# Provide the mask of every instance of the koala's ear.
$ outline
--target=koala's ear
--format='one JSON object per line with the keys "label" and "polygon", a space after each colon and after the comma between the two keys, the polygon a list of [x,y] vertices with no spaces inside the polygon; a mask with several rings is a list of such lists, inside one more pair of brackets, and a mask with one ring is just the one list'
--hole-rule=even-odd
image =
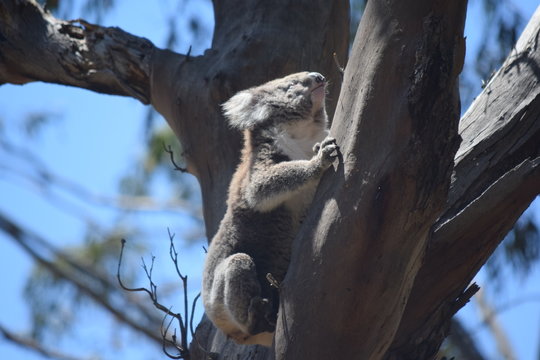
{"label": "koala's ear", "polygon": [[230,126],[241,130],[253,128],[258,123],[268,118],[269,114],[269,107],[258,103],[256,99],[252,93],[248,91],[241,91],[232,97],[226,102],[222,106],[225,116],[228,120]]}

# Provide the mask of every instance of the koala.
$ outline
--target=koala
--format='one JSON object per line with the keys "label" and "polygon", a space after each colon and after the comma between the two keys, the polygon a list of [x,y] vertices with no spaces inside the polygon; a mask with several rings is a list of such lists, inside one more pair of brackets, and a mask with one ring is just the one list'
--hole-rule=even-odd
{"label": "koala", "polygon": [[263,85],[239,92],[222,105],[226,117],[230,126],[243,131],[244,139],[241,161],[230,183],[226,212],[217,232],[210,244],[204,266],[202,296],[206,314],[214,325],[239,344],[258,344],[271,347],[279,305],[278,291],[271,286],[266,274],[271,274],[279,283],[283,280],[289,263],[291,245],[307,209],[311,203],[316,187],[323,172],[331,166],[337,155],[338,148],[334,139],[327,136],[327,116],[325,106],[326,80],[321,74],[314,72],[301,72],[271,81]]}

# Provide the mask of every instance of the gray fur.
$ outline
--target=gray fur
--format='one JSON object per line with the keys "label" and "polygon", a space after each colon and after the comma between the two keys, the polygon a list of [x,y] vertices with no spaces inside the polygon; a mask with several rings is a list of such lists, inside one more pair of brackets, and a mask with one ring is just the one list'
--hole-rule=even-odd
{"label": "gray fur", "polygon": [[327,137],[327,117],[324,106],[324,95],[326,83],[321,74],[302,72],[269,82],[260,86],[239,92],[223,105],[224,112],[231,126],[244,131],[244,145],[241,162],[233,177],[229,189],[228,208],[219,228],[210,245],[204,267],[202,296],[206,314],[217,327],[238,343],[271,346],[279,304],[277,290],[272,288],[265,276],[269,273],[279,282],[283,281],[289,262],[291,245],[307,208],[311,203],[314,191],[323,172],[330,167],[336,156],[337,146],[334,139]]}

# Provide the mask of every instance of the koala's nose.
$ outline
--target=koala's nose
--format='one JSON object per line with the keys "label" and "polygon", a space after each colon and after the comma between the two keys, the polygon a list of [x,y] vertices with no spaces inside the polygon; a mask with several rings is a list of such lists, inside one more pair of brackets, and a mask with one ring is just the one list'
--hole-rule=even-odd
{"label": "koala's nose", "polygon": [[310,77],[314,79],[316,83],[323,83],[327,80],[325,78],[322,74],[315,72],[311,72],[307,75]]}

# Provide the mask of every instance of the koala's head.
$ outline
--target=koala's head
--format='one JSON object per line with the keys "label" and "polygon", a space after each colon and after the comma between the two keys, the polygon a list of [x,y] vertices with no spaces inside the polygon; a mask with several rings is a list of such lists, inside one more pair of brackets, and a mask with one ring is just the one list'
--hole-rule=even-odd
{"label": "koala's head", "polygon": [[314,72],[302,72],[289,75],[283,78],[277,79],[256,87],[239,92],[222,105],[230,126],[241,130],[278,125],[284,123],[292,123],[300,121],[307,121],[320,122],[323,126],[326,121],[325,105],[326,79],[321,74]]}

